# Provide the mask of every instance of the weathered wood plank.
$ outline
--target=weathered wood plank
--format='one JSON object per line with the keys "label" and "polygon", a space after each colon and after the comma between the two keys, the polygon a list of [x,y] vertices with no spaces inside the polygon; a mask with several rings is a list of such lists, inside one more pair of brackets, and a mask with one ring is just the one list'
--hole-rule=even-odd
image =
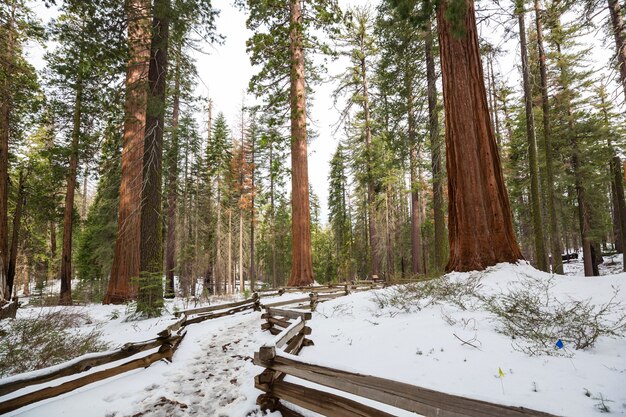
{"label": "weathered wood plank", "polygon": [[291,324],[290,322],[286,320],[282,320],[277,318],[271,317],[270,317],[266,320],[270,323],[274,325],[276,325],[280,327],[285,328],[289,327]]}
{"label": "weathered wood plank", "polygon": [[[339,417],[394,417],[393,415],[346,398],[325,392],[283,381],[275,381],[272,385],[269,392],[270,395],[315,412],[326,416]],[[263,390],[263,386],[257,386],[257,388]]]}
{"label": "weathered wood plank", "polygon": [[172,342],[179,336],[173,336],[168,339],[158,338],[136,343],[127,343],[118,350],[95,355],[92,354],[88,355],[83,359],[77,358],[71,361],[65,366],[58,368],[48,373],[42,373],[41,370],[31,376],[27,374],[21,379],[18,375],[8,378],[5,382],[0,380],[0,397],[28,386],[39,384],[54,380],[59,378],[84,372],[89,370],[94,367],[113,362],[132,356],[143,351],[149,350],[161,345],[166,342]]}
{"label": "weathered wood plank", "polygon": [[144,357],[127,362],[119,366],[96,372],[61,384],[56,386],[46,388],[4,401],[0,403],[0,414],[6,413],[36,402],[55,397],[72,391],[83,386],[127,372],[136,369],[149,366],[156,361],[163,359],[171,360],[173,354],[185,334],[184,332],[182,335],[173,337],[170,343],[162,345],[158,352],[149,355]]}
{"label": "weathered wood plank", "polygon": [[247,304],[253,303],[258,299],[254,298],[255,297],[236,302],[211,306],[197,308],[184,310],[173,313],[177,317],[183,314],[189,316],[193,314],[198,314],[203,313],[220,310],[229,309],[234,307],[238,307]]}
{"label": "weathered wood plank", "polygon": [[[309,312],[292,310],[282,309],[266,306],[267,315],[268,314],[275,317],[278,316],[282,316],[291,318],[295,319],[297,318],[301,318],[305,320],[310,320],[312,317],[312,313]],[[266,318],[265,316],[261,318]]]}
{"label": "weathered wood plank", "polygon": [[276,307],[305,302],[307,302],[311,299],[308,297],[304,298],[295,299],[271,303],[269,304],[264,304],[263,307],[267,309],[269,307]]}
{"label": "weathered wood plank", "polygon": [[406,410],[411,411],[427,416],[452,417],[466,416],[520,417],[525,416],[548,417],[554,417],[554,415],[521,407],[514,407],[442,393],[433,390],[369,375],[358,374],[293,360],[278,353],[272,362],[257,361],[255,357],[255,364],[301,378],[316,383]]}
{"label": "weathered wood plank", "polygon": [[190,318],[186,319],[185,325],[195,324],[208,320],[222,317],[230,315],[250,309],[254,308],[254,304],[246,304],[239,307],[228,310],[223,312],[217,313],[209,313],[200,315]]}

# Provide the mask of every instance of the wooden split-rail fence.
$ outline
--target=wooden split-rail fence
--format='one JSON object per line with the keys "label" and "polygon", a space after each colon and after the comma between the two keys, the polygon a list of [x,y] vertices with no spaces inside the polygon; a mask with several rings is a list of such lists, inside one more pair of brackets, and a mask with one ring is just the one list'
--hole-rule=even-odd
{"label": "wooden split-rail fence", "polygon": [[[156,338],[140,342],[128,343],[115,350],[84,355],[64,363],[40,370],[12,376],[8,378],[0,380],[0,414],[6,413],[36,402],[55,397],[92,383],[104,380],[129,371],[140,368],[146,368],[153,363],[163,359],[171,362],[174,353],[186,334],[186,326],[221,317],[232,315],[246,310],[255,309],[260,310],[260,303],[258,294],[254,293],[251,298],[237,302],[186,310],[175,313],[176,321],[157,334]],[[24,388],[51,382],[69,376],[77,377],[54,386],[45,386],[20,396],[4,399],[2,397]],[[130,361],[113,366],[106,367],[105,365],[133,357]],[[92,370],[97,367],[104,368],[79,377],[79,374]],[[135,355],[152,350],[152,353],[136,358]]]}
{"label": "wooden split-rail fence", "polygon": [[[189,309],[174,313],[176,321],[157,334],[157,337],[146,341],[128,343],[115,350],[84,355],[64,363],[43,369],[13,376],[0,380],[0,415],[31,404],[58,396],[95,382],[101,381],[132,370],[149,367],[153,363],[163,359],[171,362],[174,353],[186,334],[186,326],[208,320],[233,315],[250,309],[261,310],[260,299],[298,292],[310,292],[308,297],[281,301],[268,304],[263,307],[274,308],[284,305],[303,304],[314,310],[318,303],[347,294],[351,291],[358,291],[380,287],[381,283],[367,283],[332,285],[314,287],[288,287],[255,292],[251,298],[236,302]],[[2,317],[14,318],[18,305],[17,298],[0,309]],[[24,388],[41,386],[25,394],[6,399],[2,398]],[[42,385],[68,376],[74,378],[52,386]],[[113,366],[108,365],[125,359],[131,360]],[[137,357],[141,353],[151,351],[151,353]],[[99,367],[103,369],[87,373]],[[269,329],[274,333],[277,329]],[[304,345],[309,342],[302,340]]]}
{"label": "wooden split-rail fence", "polygon": [[[397,381],[320,365],[297,357],[302,347],[313,345],[313,341],[306,337],[312,333],[312,329],[306,325],[313,313],[300,310],[278,308],[274,306],[266,306],[262,318],[267,321],[260,326],[276,335],[271,341],[263,345],[254,355],[254,364],[265,368],[262,373],[255,377],[255,387],[263,392],[257,399],[257,404],[265,411],[279,411],[286,417],[303,417],[299,413],[286,406],[286,402],[326,416],[339,417],[392,417],[396,415],[365,403],[374,402],[429,417],[556,417],[555,415],[522,407],[510,406],[453,395]],[[307,385],[283,380],[288,375],[309,382]],[[314,310],[313,292],[310,297],[310,308]],[[328,392],[324,388],[340,391],[343,395]],[[310,382],[320,387],[312,388]]]}

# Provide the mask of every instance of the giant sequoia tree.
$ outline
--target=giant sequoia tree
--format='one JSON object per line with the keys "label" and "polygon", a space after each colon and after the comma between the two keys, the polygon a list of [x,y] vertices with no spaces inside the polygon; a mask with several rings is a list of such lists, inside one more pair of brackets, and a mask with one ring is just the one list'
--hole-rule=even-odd
{"label": "giant sequoia tree", "polygon": [[135,297],[136,289],[131,283],[131,278],[139,276],[140,266],[140,220],[142,173],[142,162],[144,143],[144,133],[146,117],[147,81],[150,52],[150,0],[130,0],[127,4],[129,57],[126,76],[126,94],[120,193],[120,205],[118,215],[118,230],[113,261],[107,294],[104,299],[104,303],[123,303]]}
{"label": "giant sequoia tree", "polygon": [[446,270],[451,271],[480,270],[500,262],[514,262],[522,258],[513,230],[510,206],[503,178],[497,145],[489,114],[480,55],[473,0],[442,0],[437,9],[437,17],[444,95],[449,205],[449,233],[450,257]]}
{"label": "giant sequoia tree", "polygon": [[[305,74],[305,46],[308,51],[313,51],[323,46],[313,32],[314,29],[330,30],[336,23],[340,14],[335,0],[312,0],[305,2],[290,0],[287,4],[283,3],[247,1],[240,0],[239,4],[246,7],[250,12],[247,27],[255,32],[248,44],[252,65],[261,65],[261,70],[251,81],[251,89],[271,102],[281,102],[283,108],[288,104],[290,119],[292,186],[292,261],[289,285],[310,285],[314,279],[312,265],[307,151],[306,76],[313,71],[310,66]],[[289,90],[280,88],[288,80]]]}

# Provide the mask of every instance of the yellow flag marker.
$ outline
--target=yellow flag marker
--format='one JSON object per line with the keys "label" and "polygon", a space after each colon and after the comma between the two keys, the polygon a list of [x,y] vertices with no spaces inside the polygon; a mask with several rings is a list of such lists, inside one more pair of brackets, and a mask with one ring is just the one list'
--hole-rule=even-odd
{"label": "yellow flag marker", "polygon": [[503,378],[505,375],[501,368],[499,366],[498,371],[498,373],[500,378]]}

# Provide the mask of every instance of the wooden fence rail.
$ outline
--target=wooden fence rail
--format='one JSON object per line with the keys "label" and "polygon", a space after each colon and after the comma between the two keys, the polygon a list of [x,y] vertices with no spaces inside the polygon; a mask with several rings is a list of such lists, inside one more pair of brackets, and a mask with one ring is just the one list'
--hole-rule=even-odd
{"label": "wooden fence rail", "polygon": [[[281,405],[280,400],[285,401],[324,415],[336,417],[392,417],[392,414],[368,405],[357,399],[362,398],[429,417],[557,417],[551,414],[522,407],[508,406],[449,394],[418,386],[374,376],[355,373],[320,365],[300,359],[296,356],[302,346],[313,342],[305,343],[305,335],[311,334],[311,329],[304,324],[311,318],[311,313],[301,311],[280,309],[266,306],[266,312],[261,316],[268,321],[262,325],[262,330],[269,330],[276,335],[273,340],[260,347],[254,355],[254,364],[265,368],[263,372],[255,377],[255,387],[263,392],[256,401],[262,409],[273,411],[278,410],[289,416],[300,416],[300,414]],[[343,396],[329,393],[319,389],[283,381],[285,375],[290,375],[294,377],[357,397],[356,401]],[[311,303],[317,302],[321,296],[316,293],[311,293]],[[295,345],[298,349],[292,350]]]}
{"label": "wooden fence rail", "polygon": [[49,368],[10,377],[0,381],[0,397],[30,386],[33,386],[89,371],[93,368],[115,362],[158,347],[157,351],[121,364],[82,376],[51,387],[46,387],[23,395],[0,401],[0,415],[27,405],[67,393],[86,385],[99,381],[136,369],[149,366],[153,363],[162,359],[171,360],[174,353],[186,333],[186,326],[204,321],[238,313],[250,309],[259,309],[259,297],[255,292],[251,298],[239,302],[177,312],[178,319],[158,333],[158,337],[144,342],[127,343],[117,350],[85,355],[65,363],[53,366]]}

